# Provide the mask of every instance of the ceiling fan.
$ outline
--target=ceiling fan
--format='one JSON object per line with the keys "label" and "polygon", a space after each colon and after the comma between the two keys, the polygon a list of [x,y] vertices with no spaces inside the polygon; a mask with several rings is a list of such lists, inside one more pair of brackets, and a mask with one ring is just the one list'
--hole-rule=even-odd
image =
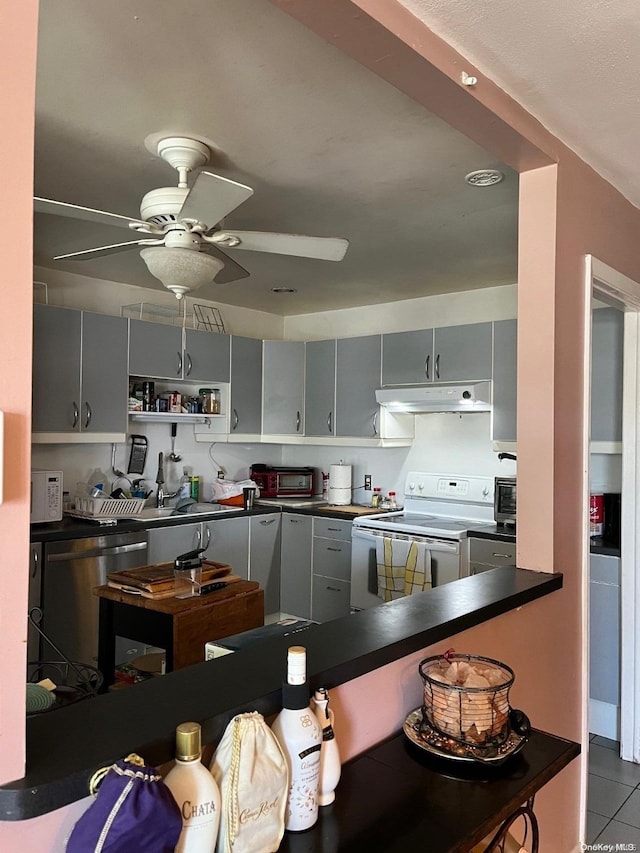
{"label": "ceiling fan", "polygon": [[187,180],[189,172],[208,163],[211,153],[208,146],[197,140],[185,137],[168,137],[158,141],[157,154],[179,172],[178,185],[149,191],[142,199],[139,219],[39,197],[34,198],[35,212],[59,215],[130,229],[138,233],[137,239],[56,256],[53,260],[72,259],[83,260],[141,247],[140,254],[150,272],[180,299],[187,293],[214,279],[220,284],[249,276],[248,272],[221,250],[234,249],[272,253],[334,261],[342,260],[349,245],[347,239],[319,237],[282,233],[225,229],[223,219],[253,194],[251,187],[206,171],[200,171],[190,189]]}

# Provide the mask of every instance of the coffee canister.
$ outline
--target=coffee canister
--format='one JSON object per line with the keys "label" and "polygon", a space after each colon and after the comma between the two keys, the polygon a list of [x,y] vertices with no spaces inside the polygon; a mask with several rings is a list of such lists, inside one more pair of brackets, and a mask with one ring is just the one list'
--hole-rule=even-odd
{"label": "coffee canister", "polygon": [[604,493],[591,493],[590,498],[590,537],[602,537],[604,526]]}

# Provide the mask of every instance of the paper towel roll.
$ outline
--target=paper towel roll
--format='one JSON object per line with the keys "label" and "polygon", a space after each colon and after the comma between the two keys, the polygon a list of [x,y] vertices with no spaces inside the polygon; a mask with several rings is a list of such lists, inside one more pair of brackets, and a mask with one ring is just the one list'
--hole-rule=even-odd
{"label": "paper towel roll", "polygon": [[329,487],[336,489],[351,489],[352,477],[352,466],[339,464],[340,465],[331,465],[330,470]]}
{"label": "paper towel roll", "polygon": [[347,506],[351,504],[351,489],[329,487],[328,494],[328,500],[329,504],[334,505]]}

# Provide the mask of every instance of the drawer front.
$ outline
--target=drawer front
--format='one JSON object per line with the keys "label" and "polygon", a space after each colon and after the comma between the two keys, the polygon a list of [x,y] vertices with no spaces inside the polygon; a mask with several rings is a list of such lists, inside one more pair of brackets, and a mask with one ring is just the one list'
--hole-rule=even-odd
{"label": "drawer front", "polygon": [[312,619],[319,622],[323,622],[349,615],[350,611],[350,583],[320,576],[314,576],[313,581],[312,604]]}
{"label": "drawer front", "polygon": [[317,536],[347,541],[351,542],[351,534],[352,522],[328,518],[320,518],[314,517],[314,535]]}
{"label": "drawer front", "polygon": [[469,575],[472,576],[483,572],[492,570],[497,567],[494,565],[490,565],[482,563],[474,562],[469,563]]}
{"label": "drawer front", "polygon": [[313,544],[313,574],[350,581],[351,571],[351,543],[340,540],[336,540],[314,537]]}
{"label": "drawer front", "polygon": [[516,554],[516,544],[497,540],[477,539],[469,538],[470,547],[469,554],[470,562],[475,562],[487,564],[494,566],[511,565],[515,564]]}

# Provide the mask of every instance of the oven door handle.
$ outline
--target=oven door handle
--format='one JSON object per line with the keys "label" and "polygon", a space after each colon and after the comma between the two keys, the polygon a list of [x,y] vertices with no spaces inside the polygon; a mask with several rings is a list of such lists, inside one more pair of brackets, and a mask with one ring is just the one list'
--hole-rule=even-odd
{"label": "oven door handle", "polygon": [[354,526],[352,529],[352,540],[358,539],[373,543],[377,542],[379,539],[384,538],[422,542],[433,552],[441,552],[460,553],[460,542],[457,540],[447,540],[440,537],[416,534],[408,532],[396,531],[390,531],[382,529],[368,529],[358,528]]}

